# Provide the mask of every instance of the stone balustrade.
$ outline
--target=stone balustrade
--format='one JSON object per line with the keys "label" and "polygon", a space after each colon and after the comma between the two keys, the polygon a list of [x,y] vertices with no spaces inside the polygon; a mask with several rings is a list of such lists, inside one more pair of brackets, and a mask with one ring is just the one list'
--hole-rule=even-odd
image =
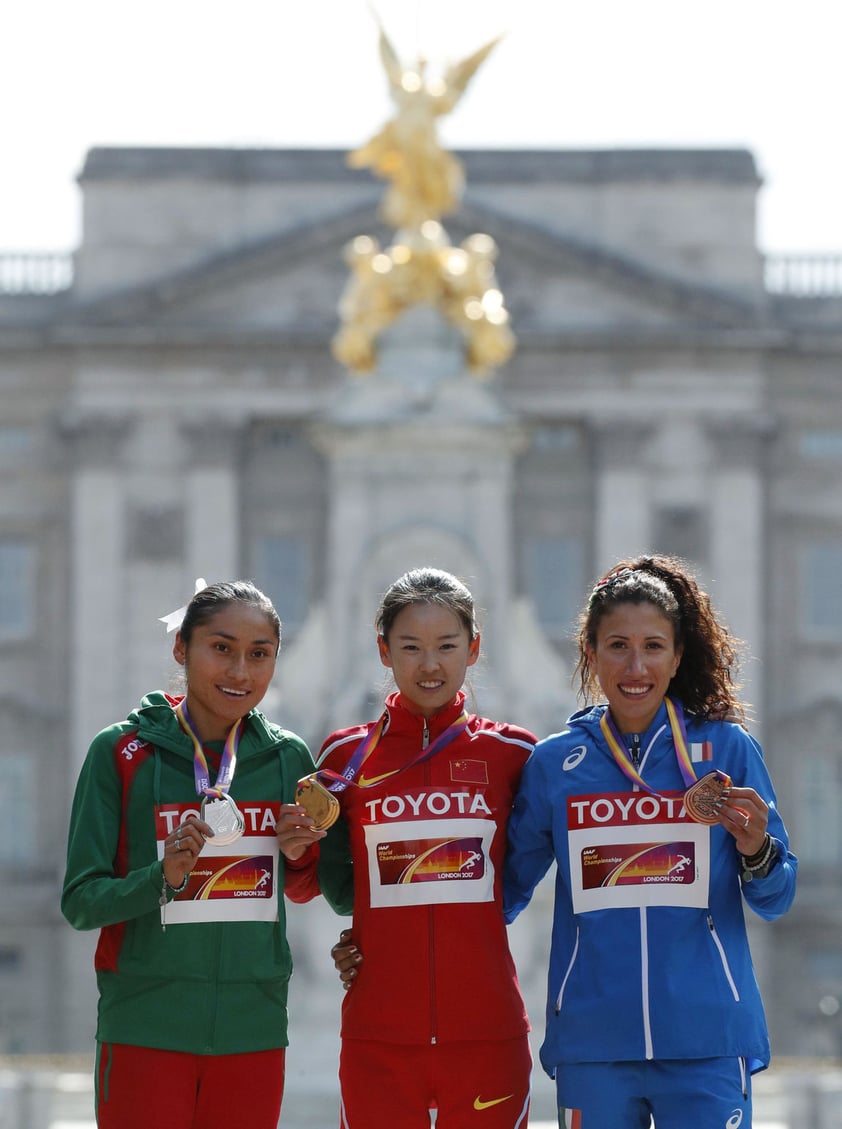
{"label": "stone balustrade", "polygon": [[71,288],[73,277],[73,261],[71,253],[39,252],[0,252],[0,295],[51,295]]}

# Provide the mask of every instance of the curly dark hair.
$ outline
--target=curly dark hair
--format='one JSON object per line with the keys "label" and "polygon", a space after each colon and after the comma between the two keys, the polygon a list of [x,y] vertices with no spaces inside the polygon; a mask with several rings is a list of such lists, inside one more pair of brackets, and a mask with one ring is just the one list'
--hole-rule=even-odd
{"label": "curly dark hair", "polygon": [[589,662],[587,649],[595,647],[599,623],[607,613],[620,604],[653,604],[673,624],[675,645],[684,647],[680,663],[667,692],[679,699],[686,709],[702,717],[746,721],[747,707],[736,697],[740,686],[734,681],[744,643],[732,635],[715,613],[708,595],[700,589],[687,562],[672,556],[651,555],[620,561],[597,582],[578,620],[579,657],[574,676],[579,675],[578,694],[586,704],[600,697],[596,676]]}

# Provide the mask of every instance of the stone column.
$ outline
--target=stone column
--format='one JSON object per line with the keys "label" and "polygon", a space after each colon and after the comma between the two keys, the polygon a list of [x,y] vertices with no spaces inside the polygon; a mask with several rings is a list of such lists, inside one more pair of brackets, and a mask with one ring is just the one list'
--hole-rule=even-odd
{"label": "stone column", "polygon": [[239,477],[244,427],[243,422],[212,418],[182,422],[180,431],[187,448],[184,486],[186,567],[191,585],[195,577],[204,576],[209,580],[232,579],[238,576],[241,566],[241,523],[239,511]]}
{"label": "stone column", "polygon": [[595,449],[596,486],[595,490],[596,510],[594,537],[596,574],[603,573],[616,561],[650,550],[652,525],[651,518],[653,497],[648,481],[649,472],[644,455],[645,445],[652,437],[655,428],[649,423],[616,419],[591,419],[589,423]]}
{"label": "stone column", "polygon": [[98,415],[91,412],[66,418],[61,426],[70,450],[70,520],[72,565],[70,583],[71,653],[69,657],[71,758],[68,768],[72,788],[92,737],[98,730],[126,713],[122,687],[123,664],[117,660],[120,647],[119,624],[125,621],[124,558],[126,507],[126,485],[123,452],[128,442],[131,426],[127,415]]}
{"label": "stone column", "polygon": [[[716,583],[716,604],[735,635],[747,642],[746,655],[762,662],[765,655],[764,585],[766,552],[765,495],[763,476],[764,449],[771,431],[770,421],[746,419],[719,421],[708,426],[708,435],[716,460],[710,482],[711,571]],[[752,725],[752,733],[762,742],[761,727],[765,712],[762,697],[763,677],[753,677],[754,663],[747,659],[741,671],[744,698],[753,705],[757,723]]]}
{"label": "stone column", "polygon": [[[121,650],[131,644],[119,627],[126,622],[127,597],[124,580],[126,485],[124,456],[131,428],[128,416],[96,414],[91,412],[69,414],[62,422],[62,431],[68,447],[70,512],[68,521],[71,545],[71,572],[68,589],[70,627],[68,656],[70,748],[67,759],[67,813],[79,772],[92,737],[104,726],[125,715],[125,665],[121,660]],[[55,1034],[59,1046],[78,1046],[78,1030],[92,1030],[96,1005],[96,990],[93,969],[94,933],[78,934],[66,927],[62,932],[61,951],[63,1005],[60,1011],[63,1029]],[[56,831],[65,837],[66,824]]]}

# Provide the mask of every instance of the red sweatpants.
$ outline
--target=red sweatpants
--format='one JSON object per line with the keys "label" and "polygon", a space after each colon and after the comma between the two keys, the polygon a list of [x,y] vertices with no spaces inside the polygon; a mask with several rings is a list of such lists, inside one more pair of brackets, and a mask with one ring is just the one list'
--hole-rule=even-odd
{"label": "red sweatpants", "polygon": [[209,1056],[104,1042],[96,1047],[96,1110],[99,1129],[229,1129],[245,1125],[252,1129],[277,1129],[284,1086],[285,1049],[249,1053]]}
{"label": "red sweatpants", "polygon": [[425,1046],[403,1045],[351,1039],[343,1040],[340,1053],[341,1129],[430,1129],[430,1109],[437,1109],[436,1129],[527,1129],[532,1059],[527,1035],[512,1040],[453,1043]]}

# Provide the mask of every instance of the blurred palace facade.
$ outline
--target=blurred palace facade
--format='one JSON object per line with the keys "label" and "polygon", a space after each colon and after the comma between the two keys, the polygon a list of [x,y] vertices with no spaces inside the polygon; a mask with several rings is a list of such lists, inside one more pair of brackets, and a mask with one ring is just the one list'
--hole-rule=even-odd
{"label": "blurred palace facade", "polygon": [[[750,644],[745,684],[802,870],[796,907],[785,920],[755,929],[753,943],[778,1055],[834,1055],[842,1045],[842,819],[842,259],[765,259],[756,245],[756,203],[761,184],[752,154],[743,150],[468,151],[464,200],[445,226],[454,244],[474,232],[489,233],[499,248],[496,270],[518,342],[513,357],[488,380],[466,372],[461,338],[432,309],[416,308],[382,336],[378,369],[368,377],[345,372],[331,354],[349,241],[364,233],[388,240],[376,213],[382,188],[336,151],[99,148],[90,152],[80,175],[84,237],[73,255],[0,255],[0,1053],[89,1050],[93,1030],[92,937],[73,935],[57,908],[67,817],[75,776],[93,733],[125,714],[146,690],[168,684],[174,665],[159,617],[187,601],[196,577],[252,576],[274,598],[284,623],[284,647],[267,711],[317,747],[333,724],[370,717],[383,690],[371,623],[379,594],[404,568],[432,562],[465,576],[483,608],[485,660],[473,682],[477,705],[547,733],[573,709],[571,627],[595,574],[620,556],[650,549],[689,557],[734,632]],[[547,918],[540,905],[517,945],[522,974],[540,1002]],[[309,976],[335,932],[299,937],[300,965]]]}

